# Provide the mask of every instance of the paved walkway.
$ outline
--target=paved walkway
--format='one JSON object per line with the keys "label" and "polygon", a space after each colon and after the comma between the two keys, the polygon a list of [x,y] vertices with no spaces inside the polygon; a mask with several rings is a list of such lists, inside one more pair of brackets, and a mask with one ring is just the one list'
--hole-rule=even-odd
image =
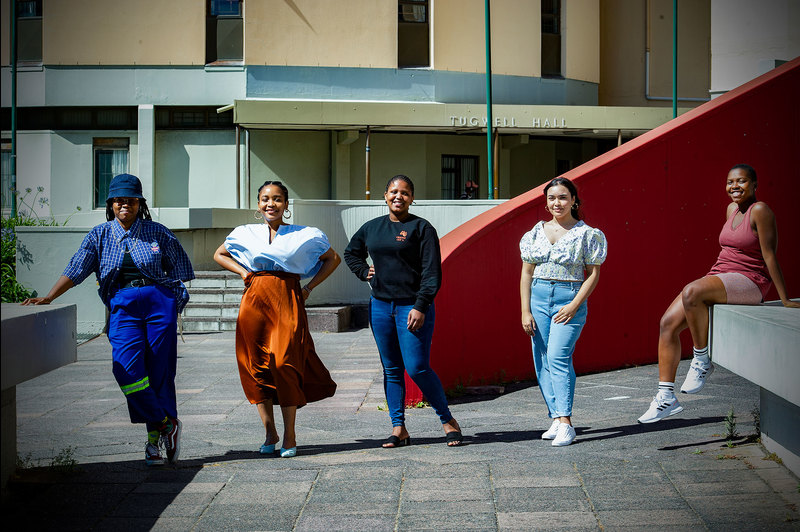
{"label": "paved walkway", "polygon": [[[465,432],[466,446],[447,448],[438,421],[430,408],[408,410],[407,425],[414,441],[412,446],[390,450],[378,448],[391,429],[384,406],[379,361],[368,329],[314,336],[319,351],[339,385],[336,397],[302,408],[297,415],[299,454],[295,459],[263,458],[256,452],[264,436],[255,409],[243,397],[235,364],[232,333],[187,335],[180,349],[178,380],[179,413],[185,427],[178,467],[146,468],[143,461],[144,429],[129,424],[123,398],[112,376],[108,342],[104,336],[78,347],[78,362],[17,387],[19,455],[31,466],[10,487],[3,501],[4,522],[23,522],[28,529],[167,530],[619,530],[800,530],[798,479],[776,461],[766,460],[758,443],[725,447],[723,417],[733,407],[738,416],[738,431],[745,435],[753,431],[751,410],[757,402],[758,388],[719,367],[702,395],[681,397],[685,413],[653,425],[637,425],[636,418],[646,409],[655,387],[656,371],[653,365],[578,377],[574,420],[579,438],[569,447],[555,448],[538,438],[549,425],[537,387],[527,383],[509,385],[503,395],[454,399],[452,409]],[[62,464],[71,453],[79,465],[68,475],[49,465],[58,454]],[[679,383],[688,367],[682,362]]]}

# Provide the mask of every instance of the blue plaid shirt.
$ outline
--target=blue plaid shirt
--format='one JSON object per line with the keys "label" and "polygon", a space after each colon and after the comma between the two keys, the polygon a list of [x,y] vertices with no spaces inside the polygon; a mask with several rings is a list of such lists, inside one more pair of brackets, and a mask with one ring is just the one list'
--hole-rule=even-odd
{"label": "blue plaid shirt", "polygon": [[79,284],[93,272],[96,274],[99,286],[98,292],[105,305],[110,308],[110,300],[118,287],[116,282],[122,263],[125,250],[129,250],[134,263],[144,276],[171,289],[175,296],[179,313],[189,300],[188,292],[182,282],[195,278],[189,258],[172,232],[160,223],[137,219],[128,231],[124,230],[120,223],[115,219],[94,227],[87,235],[62,274],[69,278],[75,285]]}

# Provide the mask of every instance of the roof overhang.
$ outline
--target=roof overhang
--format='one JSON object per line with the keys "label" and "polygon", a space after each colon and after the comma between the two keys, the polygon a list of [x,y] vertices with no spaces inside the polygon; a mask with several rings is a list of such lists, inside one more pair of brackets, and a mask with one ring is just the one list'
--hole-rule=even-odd
{"label": "roof overhang", "polygon": [[[388,102],[360,101],[247,99],[233,101],[234,123],[249,129],[361,130],[369,126],[371,130],[420,132],[485,133],[487,124],[485,104],[453,104],[418,102]],[[672,110],[668,107],[631,107],[524,105],[493,105],[493,125],[502,134],[597,136],[638,135],[672,119]]]}

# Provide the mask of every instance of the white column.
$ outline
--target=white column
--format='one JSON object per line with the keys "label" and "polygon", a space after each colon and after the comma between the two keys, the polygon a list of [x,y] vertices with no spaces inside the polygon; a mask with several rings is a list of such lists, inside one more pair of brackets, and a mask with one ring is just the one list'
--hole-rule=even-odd
{"label": "white column", "polygon": [[157,199],[154,194],[155,190],[154,177],[155,151],[155,125],[154,106],[150,104],[138,106],[138,176],[142,183],[144,197],[148,200],[148,204],[151,208],[157,206]]}

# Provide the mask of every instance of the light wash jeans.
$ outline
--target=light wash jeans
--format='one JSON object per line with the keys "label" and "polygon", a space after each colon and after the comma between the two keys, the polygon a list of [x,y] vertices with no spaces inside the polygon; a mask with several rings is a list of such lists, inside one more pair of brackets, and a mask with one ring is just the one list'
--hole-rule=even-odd
{"label": "light wash jeans", "polygon": [[429,365],[431,341],[435,322],[435,308],[432,303],[426,314],[422,328],[414,332],[409,331],[407,327],[408,314],[413,308],[414,300],[404,301],[384,301],[372,297],[370,303],[370,324],[379,352],[383,368],[385,393],[391,419],[393,426],[403,426],[405,405],[405,373],[406,371],[431,405],[443,424],[452,419],[442,385],[438,377]]}
{"label": "light wash jeans", "polygon": [[553,319],[560,309],[572,301],[580,288],[581,283],[533,279],[531,290],[531,310],[536,326],[535,334],[532,339],[533,358],[539,386],[551,418],[571,416],[576,380],[572,360],[575,345],[586,322],[587,310],[586,301],[581,305],[573,318],[567,323],[554,323]]}

